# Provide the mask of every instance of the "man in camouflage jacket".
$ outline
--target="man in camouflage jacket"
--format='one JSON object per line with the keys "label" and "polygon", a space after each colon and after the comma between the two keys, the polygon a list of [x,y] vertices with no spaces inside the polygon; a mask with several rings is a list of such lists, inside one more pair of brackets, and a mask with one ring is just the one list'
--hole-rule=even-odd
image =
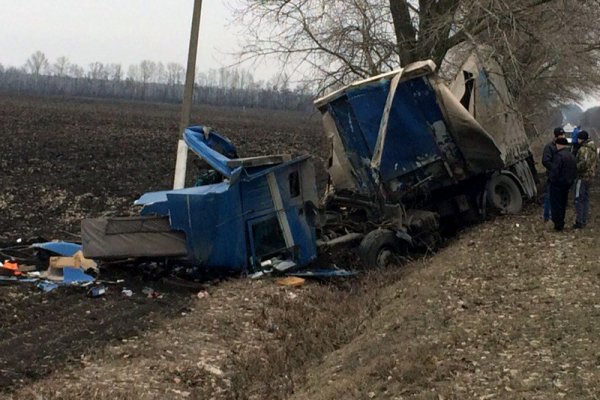
{"label": "man in camouflage jacket", "polygon": [[577,164],[577,179],[575,185],[575,198],[576,220],[574,228],[579,229],[583,228],[587,223],[589,211],[589,190],[591,182],[595,176],[598,157],[596,146],[593,141],[589,139],[589,135],[587,131],[581,131],[578,135],[579,151],[578,149],[576,158]]}

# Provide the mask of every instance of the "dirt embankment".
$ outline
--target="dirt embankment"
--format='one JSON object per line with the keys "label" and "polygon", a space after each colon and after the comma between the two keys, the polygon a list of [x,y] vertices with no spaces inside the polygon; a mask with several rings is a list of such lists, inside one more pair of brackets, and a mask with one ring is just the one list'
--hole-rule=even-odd
{"label": "dirt embankment", "polygon": [[[279,288],[271,281],[232,281],[213,288],[209,298],[196,300],[185,315],[175,320],[163,320],[145,333],[111,345],[37,382],[18,390],[13,397],[19,399],[37,395],[68,399],[87,397],[103,399],[113,398],[316,399],[537,399],[560,398],[594,399],[600,388],[600,338],[600,276],[597,217],[587,230],[555,233],[541,222],[538,208],[530,207],[524,215],[501,217],[463,232],[438,253],[404,267],[370,274],[339,287],[313,283],[298,289]],[[594,200],[600,201],[600,193],[594,193]]]}

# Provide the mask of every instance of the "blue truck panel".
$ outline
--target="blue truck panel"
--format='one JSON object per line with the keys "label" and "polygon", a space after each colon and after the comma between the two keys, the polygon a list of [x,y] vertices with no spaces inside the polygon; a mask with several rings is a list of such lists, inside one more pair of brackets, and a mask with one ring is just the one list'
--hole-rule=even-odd
{"label": "blue truck panel", "polygon": [[[212,131],[206,132],[203,126],[187,128],[183,137],[191,149],[223,176],[224,182],[176,190],[171,190],[144,194],[136,203],[143,206],[141,214],[145,216],[154,215],[169,216],[171,229],[185,233],[188,250],[188,262],[210,269],[240,271],[253,269],[264,260],[272,257],[289,258],[299,265],[305,265],[316,258],[316,235],[313,216],[307,215],[306,203],[316,199],[316,188],[313,168],[306,168],[310,158],[306,156],[289,161],[273,163],[270,159],[264,166],[254,160],[247,166],[230,167],[231,156],[237,152],[227,139]],[[275,199],[280,200],[280,208]]]}
{"label": "blue truck panel", "polygon": [[244,221],[241,204],[239,186],[230,186],[227,191],[216,193],[193,194],[172,192],[167,195],[169,204],[172,229],[181,231],[185,233],[191,258],[195,264],[203,265],[223,269],[240,270],[246,267],[246,238],[244,234]]}

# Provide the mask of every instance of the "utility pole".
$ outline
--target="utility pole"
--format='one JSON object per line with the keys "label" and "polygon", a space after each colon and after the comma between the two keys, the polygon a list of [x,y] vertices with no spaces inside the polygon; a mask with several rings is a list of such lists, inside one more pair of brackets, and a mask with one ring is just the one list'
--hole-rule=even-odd
{"label": "utility pole", "polygon": [[[181,135],[189,125],[192,106],[194,84],[199,32],[200,22],[201,16],[202,0],[194,0],[194,5],[188,54],[188,59],[186,73],[186,77],[181,119],[179,129]],[[173,189],[180,189],[185,186],[186,170],[187,164],[188,148],[184,140],[180,138],[178,142],[177,157]]]}

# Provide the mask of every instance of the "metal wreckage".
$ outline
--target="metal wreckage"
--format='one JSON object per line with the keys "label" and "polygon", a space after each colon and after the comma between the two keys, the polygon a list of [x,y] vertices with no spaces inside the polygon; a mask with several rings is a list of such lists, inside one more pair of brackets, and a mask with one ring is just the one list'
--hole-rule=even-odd
{"label": "metal wreckage", "polygon": [[511,109],[511,100],[499,66],[488,58],[484,63],[474,54],[465,63],[449,87],[436,75],[433,61],[418,62],[397,70],[353,83],[314,102],[323,117],[325,132],[331,143],[328,186],[324,197],[319,200],[310,155],[293,159],[285,155],[245,158],[238,158],[235,146],[226,138],[205,126],[191,126],[183,134],[185,142],[204,164],[204,172],[194,187],[145,194],[134,203],[143,207],[137,217],[87,219],[82,222],[82,244],[85,257],[102,261],[129,259],[158,260],[201,267],[207,271],[256,273],[268,268],[283,270],[306,267],[316,260],[320,248],[341,245],[355,245],[365,267],[384,266],[396,257],[414,249],[435,249],[445,231],[480,219],[488,206],[507,213],[519,212],[525,199],[535,197],[536,191],[535,172],[528,139],[519,115]]}

